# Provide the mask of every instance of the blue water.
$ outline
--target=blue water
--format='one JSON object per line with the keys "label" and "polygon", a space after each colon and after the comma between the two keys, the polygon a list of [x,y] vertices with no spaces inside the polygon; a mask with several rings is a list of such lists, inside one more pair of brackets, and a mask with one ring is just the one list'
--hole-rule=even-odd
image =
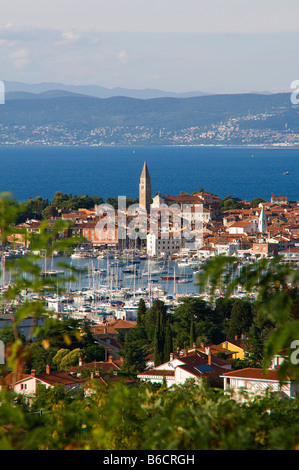
{"label": "blue water", "polygon": [[[159,191],[163,194],[177,195],[182,191],[189,193],[203,189],[216,194],[221,198],[231,194],[242,199],[250,200],[259,196],[270,202],[271,194],[287,196],[289,200],[299,200],[299,149],[247,149],[176,147],[110,147],[106,148],[84,147],[0,147],[0,192],[11,191],[19,201],[39,196],[52,200],[56,191],[80,195],[111,197],[124,196],[134,198],[138,197],[140,176],[145,159],[151,175],[153,196]],[[289,176],[283,176],[284,171],[289,171]]]}

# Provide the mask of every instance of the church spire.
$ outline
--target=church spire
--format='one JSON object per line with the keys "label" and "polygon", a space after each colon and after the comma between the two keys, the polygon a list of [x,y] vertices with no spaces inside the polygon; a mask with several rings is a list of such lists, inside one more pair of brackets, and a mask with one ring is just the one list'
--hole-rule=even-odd
{"label": "church spire", "polygon": [[261,212],[259,218],[258,225],[259,231],[260,233],[264,233],[266,232],[268,227],[267,222],[267,218],[265,213],[264,206],[262,206]]}
{"label": "church spire", "polygon": [[141,175],[140,179],[139,190],[139,204],[141,208],[147,211],[147,213],[150,213],[150,206],[152,201],[151,190],[151,180],[148,168],[146,162],[144,162],[144,164]]}

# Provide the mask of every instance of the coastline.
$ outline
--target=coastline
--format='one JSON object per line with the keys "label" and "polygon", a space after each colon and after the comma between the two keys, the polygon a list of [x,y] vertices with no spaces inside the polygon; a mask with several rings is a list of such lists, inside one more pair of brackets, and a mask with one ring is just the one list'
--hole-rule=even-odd
{"label": "coastline", "polygon": [[188,144],[127,144],[129,145],[121,144],[103,144],[97,145],[85,144],[50,144],[46,143],[42,144],[38,143],[34,144],[35,143],[26,144],[25,142],[21,144],[11,143],[12,144],[4,143],[0,143],[0,148],[13,148],[11,147],[20,148],[28,148],[32,147],[39,148],[37,147],[44,148],[93,148],[133,148],[131,149],[140,148],[202,148],[209,149],[207,148],[234,149],[259,149],[272,150],[276,149],[285,150],[287,149],[292,150],[298,150],[299,146],[293,145],[274,144],[272,145],[259,145],[255,144],[249,145],[222,145]]}

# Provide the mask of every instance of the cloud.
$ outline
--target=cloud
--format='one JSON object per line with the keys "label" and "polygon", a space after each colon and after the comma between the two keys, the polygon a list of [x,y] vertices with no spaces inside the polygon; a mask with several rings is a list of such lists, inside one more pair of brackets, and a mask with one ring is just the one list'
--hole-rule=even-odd
{"label": "cloud", "polygon": [[78,41],[80,39],[80,35],[71,31],[66,31],[68,32],[63,32],[61,35],[62,39],[67,42],[71,42],[72,43]]}
{"label": "cloud", "polygon": [[19,69],[24,67],[31,62],[30,59],[30,51],[26,49],[20,49],[15,51],[10,54],[10,58],[14,61],[13,62],[14,67]]}
{"label": "cloud", "polygon": [[5,24],[0,24],[0,31],[2,31],[9,30],[13,28],[13,23],[7,23]]}
{"label": "cloud", "polygon": [[128,55],[127,51],[124,50],[120,51],[117,55],[117,57],[119,61],[122,65],[126,65],[129,59],[129,55]]}
{"label": "cloud", "polygon": [[121,86],[128,88],[156,88],[172,91],[243,92],[255,90],[282,90],[289,86],[290,82],[298,78],[295,59],[299,33],[287,33],[275,35],[253,35],[150,33],[99,32],[98,30],[80,31],[74,28],[55,29],[36,27],[30,28],[7,24],[0,26],[0,42],[1,80],[35,83],[49,81],[73,84],[95,84],[111,88]]}

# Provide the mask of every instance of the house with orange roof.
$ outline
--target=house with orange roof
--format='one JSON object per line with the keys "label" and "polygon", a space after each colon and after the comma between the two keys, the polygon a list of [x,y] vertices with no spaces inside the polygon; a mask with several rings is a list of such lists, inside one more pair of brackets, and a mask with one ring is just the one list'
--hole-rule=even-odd
{"label": "house with orange roof", "polygon": [[35,370],[31,370],[31,374],[25,375],[21,378],[15,382],[12,382],[9,388],[14,390],[12,391],[23,396],[28,403],[31,403],[32,399],[36,397],[37,388],[40,386],[44,386],[47,388],[52,388],[57,385],[61,386],[67,391],[74,390],[78,390],[83,384],[85,380],[73,376],[65,371],[51,371],[50,366],[46,365],[46,373],[36,374]]}
{"label": "house with orange roof", "polygon": [[290,378],[287,378],[281,383],[279,378],[278,369],[269,369],[265,372],[260,368],[246,368],[242,369],[226,372],[221,376],[224,382],[224,391],[227,393],[232,393],[234,398],[235,399],[240,402],[244,402],[252,398],[263,395],[268,392],[274,392],[284,397],[293,398],[299,393],[299,386],[295,381]]}
{"label": "house with orange roof", "polygon": [[198,256],[199,258],[203,258],[205,259],[210,257],[218,255],[217,254],[217,249],[211,246],[204,246],[198,249]]}
{"label": "house with orange roof", "polygon": [[78,365],[71,367],[66,371],[73,376],[81,377],[82,372],[88,370],[94,376],[99,376],[100,373],[107,374],[114,374],[121,369],[122,364],[124,359],[115,359],[111,354],[106,361],[94,361],[87,363],[83,362],[82,358],[80,358]]}
{"label": "house with orange roof", "polygon": [[107,358],[111,356],[115,359],[119,359],[120,357],[121,351],[123,347],[123,342],[117,339],[108,336],[100,337],[98,335],[97,339],[97,343],[104,348],[105,352],[105,357]]}
{"label": "house with orange roof", "polygon": [[228,227],[228,230],[230,234],[244,234],[244,233],[248,234],[252,234],[257,232],[258,225],[257,220],[258,219],[243,219],[243,220],[235,222]]}
{"label": "house with orange roof", "polygon": [[86,240],[90,242],[95,246],[114,246],[118,244],[118,231],[116,225],[109,226],[100,220],[94,219],[95,220],[90,220],[84,224],[83,231],[83,235]]}
{"label": "house with orange roof", "polygon": [[210,353],[206,354],[195,350],[194,354],[186,352],[178,354],[171,354],[169,361],[140,373],[137,377],[140,380],[146,382],[162,384],[165,382],[168,388],[176,385],[182,385],[188,380],[194,380],[195,382],[199,382],[203,379],[207,380],[210,385],[216,387],[222,387],[221,375],[226,368],[222,367],[220,359]]}
{"label": "house with orange roof", "polygon": [[90,330],[94,337],[98,339],[103,339],[109,337],[115,340],[119,339],[118,338],[120,333],[124,334],[124,335],[128,334],[131,329],[136,327],[136,321],[129,321],[119,319],[113,320],[109,322],[105,322],[91,327]]}
{"label": "house with orange roof", "polygon": [[285,196],[274,196],[272,192],[271,197],[271,203],[279,205],[287,205],[288,203],[288,198]]}

